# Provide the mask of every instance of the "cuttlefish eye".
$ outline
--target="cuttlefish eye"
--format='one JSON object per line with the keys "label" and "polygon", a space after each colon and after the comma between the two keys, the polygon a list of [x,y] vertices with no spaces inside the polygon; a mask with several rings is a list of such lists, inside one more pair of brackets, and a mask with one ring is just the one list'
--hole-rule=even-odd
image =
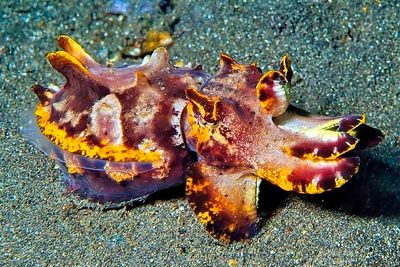
{"label": "cuttlefish eye", "polygon": [[202,94],[194,88],[187,88],[186,91],[186,95],[193,107],[193,111],[200,115],[201,121],[205,124],[212,125],[216,125],[219,120],[220,120],[220,116],[218,112],[222,103],[218,97],[212,96],[207,96]]}

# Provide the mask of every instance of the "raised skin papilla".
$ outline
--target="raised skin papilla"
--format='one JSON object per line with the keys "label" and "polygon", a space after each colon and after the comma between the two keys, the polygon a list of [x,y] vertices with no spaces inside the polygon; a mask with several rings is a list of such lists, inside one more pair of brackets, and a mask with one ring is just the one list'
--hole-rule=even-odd
{"label": "raised skin papilla", "polygon": [[52,155],[61,165],[67,177],[68,191],[92,200],[102,202],[110,201],[119,202],[138,198],[169,187],[178,185],[184,182],[184,176],[189,160],[180,131],[179,118],[186,101],[184,89],[190,86],[200,86],[208,76],[200,69],[178,68],[170,64],[167,51],[163,48],[158,49],[140,65],[134,65],[123,67],[106,67],[98,63],[83,50],[80,45],[67,36],[60,36],[57,43],[65,50],[48,54],[47,59],[52,66],[65,77],[66,83],[60,88],[54,86],[48,88],[38,85],[31,87],[41,101],[35,112],[40,130],[55,145],[43,144],[43,139],[38,138],[37,132],[27,137],[47,153]]}
{"label": "raised skin papilla", "polygon": [[[219,203],[219,198],[214,198],[221,192],[235,192],[241,177],[246,177],[249,186],[242,188],[243,197],[255,191],[257,178],[262,178],[286,190],[310,194],[321,193],[341,186],[358,171],[360,163],[358,156],[345,156],[351,151],[376,145],[384,138],[381,132],[365,124],[365,116],[347,116],[336,118],[314,116],[303,112],[299,109],[289,105],[290,97],[290,81],[293,74],[288,56],[282,58],[280,69],[276,71],[270,71],[263,75],[254,65],[240,65],[227,55],[221,55],[221,68],[218,74],[199,90],[189,87],[186,91],[189,102],[183,114],[183,128],[189,149],[197,153],[199,161],[188,170],[187,197],[192,208],[206,228],[211,234],[226,242],[244,239],[243,229],[252,229],[258,219],[248,220],[237,220],[237,226],[230,228],[232,218],[245,218],[245,211],[257,209],[255,204],[250,209],[239,201],[229,203],[222,216],[211,211],[212,203]],[[254,231],[247,230],[248,236],[254,235]],[[231,205],[238,205],[235,209],[227,208]]]}

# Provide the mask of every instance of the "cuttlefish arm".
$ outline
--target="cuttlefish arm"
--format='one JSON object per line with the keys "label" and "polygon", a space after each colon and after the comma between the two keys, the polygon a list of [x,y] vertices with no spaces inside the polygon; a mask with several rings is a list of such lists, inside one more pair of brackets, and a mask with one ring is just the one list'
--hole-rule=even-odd
{"label": "cuttlefish arm", "polygon": [[383,133],[378,129],[372,127],[366,124],[365,123],[366,115],[350,115],[334,118],[326,116],[321,116],[312,114],[297,107],[292,105],[289,105],[286,111],[282,114],[274,119],[275,124],[285,130],[301,134],[311,134],[321,132],[325,130],[329,130],[337,132],[345,132],[358,139],[359,140],[354,149],[357,150],[362,150],[367,148],[376,146],[383,141],[384,137]]}
{"label": "cuttlefish arm", "polygon": [[191,207],[199,220],[211,235],[225,242],[242,241],[250,238],[258,232],[259,220],[257,210],[259,187],[261,179],[247,170],[235,169],[224,170],[219,168],[208,165],[205,162],[201,161],[192,165],[187,172],[186,191],[186,197]]}

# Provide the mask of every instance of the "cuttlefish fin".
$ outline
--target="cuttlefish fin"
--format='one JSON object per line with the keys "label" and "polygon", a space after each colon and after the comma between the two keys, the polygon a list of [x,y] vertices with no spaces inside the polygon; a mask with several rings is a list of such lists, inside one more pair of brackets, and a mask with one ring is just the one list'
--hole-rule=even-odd
{"label": "cuttlefish fin", "polygon": [[209,166],[201,161],[194,164],[188,169],[186,187],[186,196],[190,205],[197,217],[211,235],[224,242],[229,243],[233,241],[243,241],[253,236],[257,233],[259,225],[259,218],[257,212],[257,207],[260,179],[256,176],[244,170],[232,169],[220,169],[216,167]]}
{"label": "cuttlefish fin", "polygon": [[262,76],[258,83],[256,87],[256,92],[257,96],[260,101],[261,108],[265,114],[271,114],[273,118],[278,116],[285,112],[289,104],[290,100],[290,94],[291,80],[293,73],[291,66],[291,62],[288,56],[284,56],[281,61],[280,65],[280,69],[277,71],[269,71]]}

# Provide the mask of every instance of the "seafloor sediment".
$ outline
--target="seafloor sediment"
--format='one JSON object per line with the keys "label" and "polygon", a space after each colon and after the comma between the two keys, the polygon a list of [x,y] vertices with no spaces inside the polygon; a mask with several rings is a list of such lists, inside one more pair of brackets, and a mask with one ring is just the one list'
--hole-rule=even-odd
{"label": "seafloor sediment", "polygon": [[[125,16],[108,13],[108,2],[86,1],[1,1],[0,6],[0,191],[0,265],[13,266],[54,265],[70,266],[118,265],[136,266],[168,264],[180,266],[199,265],[216,266],[233,265],[244,266],[353,265],[400,266],[400,46],[400,4],[395,1],[315,1],[301,4],[283,0],[273,3],[249,1],[150,1],[143,0],[131,5]],[[62,79],[45,61],[46,52],[56,50],[55,39],[59,34],[67,34],[80,41],[89,53],[102,62],[112,59],[121,49],[144,35],[149,28],[170,31],[174,36],[175,44],[169,49],[173,59],[202,64],[205,69],[215,72],[218,68],[218,56],[222,50],[244,63],[256,62],[264,70],[276,68],[282,55],[286,53],[291,56],[294,68],[293,103],[315,113],[334,115],[365,113],[369,124],[382,130],[386,136],[385,142],[378,147],[362,154],[363,162],[360,173],[340,189],[317,196],[306,196],[285,192],[266,184],[260,205],[265,218],[260,232],[248,243],[222,244],[210,237],[196,219],[184,198],[183,187],[153,196],[144,204],[117,209],[106,209],[100,205],[89,205],[73,196],[63,196],[63,176],[53,162],[21,137],[25,111],[38,101],[29,89],[33,83],[61,83]],[[157,2],[165,3],[160,9]]]}

